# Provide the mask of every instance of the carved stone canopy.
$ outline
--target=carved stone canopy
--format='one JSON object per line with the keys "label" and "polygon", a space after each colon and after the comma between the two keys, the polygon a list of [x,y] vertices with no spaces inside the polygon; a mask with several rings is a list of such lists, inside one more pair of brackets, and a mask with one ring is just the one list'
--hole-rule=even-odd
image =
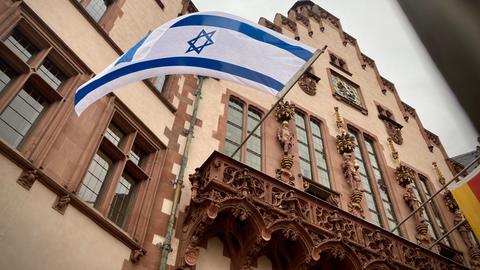
{"label": "carved stone canopy", "polygon": [[415,176],[415,171],[407,166],[401,165],[397,167],[394,172],[396,179],[399,185],[405,188],[408,185],[414,182]]}
{"label": "carved stone canopy", "polygon": [[287,122],[292,118],[294,117],[295,111],[295,106],[287,101],[281,101],[277,106],[275,110],[275,116],[278,122],[279,121],[281,123],[285,121],[287,121]]}
{"label": "carved stone canopy", "polygon": [[443,193],[443,197],[445,204],[449,210],[450,212],[455,213],[458,209],[459,211],[459,207],[452,194],[451,191],[447,190]]}
{"label": "carved stone canopy", "polygon": [[336,143],[337,151],[341,154],[347,153],[351,153],[354,151],[355,147],[355,142],[354,137],[345,132],[342,133],[337,135],[336,136]]}

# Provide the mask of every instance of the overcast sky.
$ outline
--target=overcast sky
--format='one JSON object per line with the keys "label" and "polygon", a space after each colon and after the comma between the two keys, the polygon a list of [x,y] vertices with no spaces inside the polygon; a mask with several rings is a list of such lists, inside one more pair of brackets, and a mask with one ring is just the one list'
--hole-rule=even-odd
{"label": "overcast sky", "polygon": [[[425,127],[439,136],[449,156],[453,156],[475,150],[478,135],[473,126],[429,57],[395,0],[312,0],[317,4],[325,9],[340,19],[343,30],[356,38],[362,52],[374,59],[381,75],[394,83],[402,100],[416,109]],[[224,11],[240,16],[255,22],[262,16],[272,21],[276,13],[286,14],[295,1],[279,0],[224,0],[220,1],[206,0],[192,0],[200,11]]]}

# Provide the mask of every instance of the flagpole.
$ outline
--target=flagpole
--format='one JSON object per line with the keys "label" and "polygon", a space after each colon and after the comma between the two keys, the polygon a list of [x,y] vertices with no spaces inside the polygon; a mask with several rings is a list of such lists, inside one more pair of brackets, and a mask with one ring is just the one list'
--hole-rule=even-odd
{"label": "flagpole", "polygon": [[247,136],[242,142],[230,156],[232,159],[235,155],[242,147],[254,133],[261,125],[265,120],[273,111],[273,110],[283,99],[289,92],[301,77],[315,61],[319,56],[325,52],[327,45],[326,45],[321,49],[317,49],[311,57],[292,77],[277,95],[279,98],[270,109],[263,117],[260,121],[250,132]]}
{"label": "flagpole", "polygon": [[421,209],[443,190],[447,187],[454,181],[469,168],[474,164],[480,160],[480,156],[479,156],[466,166],[449,181],[437,191],[428,199],[422,203],[419,207],[415,209],[405,218],[392,229],[391,232],[393,232],[396,230],[412,216],[418,211]]}

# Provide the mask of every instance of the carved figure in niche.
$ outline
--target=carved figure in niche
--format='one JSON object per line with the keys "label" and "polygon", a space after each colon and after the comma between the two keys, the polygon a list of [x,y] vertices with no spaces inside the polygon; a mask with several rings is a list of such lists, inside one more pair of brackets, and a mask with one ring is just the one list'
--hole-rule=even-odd
{"label": "carved figure in niche", "polygon": [[[406,190],[403,196],[403,197],[409,208],[413,210],[417,209],[420,205],[421,204],[417,197],[415,193],[414,194],[413,184],[409,184],[406,186]],[[425,219],[423,215],[423,211],[417,211],[415,214],[415,219],[416,217],[417,224],[424,223]]]}
{"label": "carved figure in niche", "polygon": [[293,143],[294,136],[293,135],[290,131],[288,127],[288,121],[283,121],[281,127],[278,131],[277,133],[277,137],[279,141],[283,148],[284,155],[286,155],[290,154]]}
{"label": "carved figure in niche", "polygon": [[352,162],[353,157],[351,153],[345,153],[341,156],[343,156],[342,168],[344,176],[348,184],[354,189],[359,189],[361,180],[358,174],[358,171],[359,165]]}
{"label": "carved figure in niche", "polygon": [[[474,245],[471,238],[469,228],[468,230],[467,226],[461,225],[463,226],[458,227],[458,230],[464,240],[464,241],[468,248],[472,248]],[[454,224],[456,225],[464,220],[464,217],[460,210],[456,210],[455,212],[454,219]]]}

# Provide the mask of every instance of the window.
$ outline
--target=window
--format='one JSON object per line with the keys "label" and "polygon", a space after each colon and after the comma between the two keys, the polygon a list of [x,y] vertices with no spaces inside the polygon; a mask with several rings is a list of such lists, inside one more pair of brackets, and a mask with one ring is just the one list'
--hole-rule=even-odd
{"label": "window", "polygon": [[[366,191],[364,193],[370,215],[371,222],[379,226],[392,229],[397,225],[397,221],[390,198],[384,176],[378,160],[379,160],[375,147],[375,141],[368,136],[365,136],[359,132],[350,128],[349,129],[349,133],[354,138],[356,146],[354,153],[356,162],[359,166],[359,174],[363,188]],[[382,207],[385,212],[386,220],[382,222]],[[394,233],[399,235],[399,231],[395,229]]]}
{"label": "window", "polygon": [[1,59],[0,60],[0,93],[1,93],[11,80],[15,78],[17,74],[13,69],[9,67],[7,63]]}
{"label": "window", "polygon": [[371,222],[379,226],[382,226],[380,218],[380,214],[377,201],[376,202],[374,191],[371,185],[371,180],[367,171],[367,166],[365,161],[364,156],[368,156],[364,151],[363,152],[359,143],[359,137],[356,131],[349,129],[350,136],[353,136],[356,145],[354,153],[356,161],[359,167],[359,174],[364,191],[365,198],[367,203],[368,211],[370,215]]}
{"label": "window", "polygon": [[111,1],[105,0],[76,0],[79,2],[83,5],[84,5],[85,9],[90,16],[97,22],[99,22],[107,10],[108,6]]}
{"label": "window", "polygon": [[[229,156],[237,149],[246,137],[260,121],[262,116],[262,113],[254,107],[250,106],[245,110],[247,106],[235,98],[231,98],[228,107],[225,142],[224,147],[224,153]],[[260,171],[262,168],[262,129],[260,126],[248,140],[246,144],[245,151],[238,151],[233,158],[237,160],[243,161],[249,166]]]}
{"label": "window", "polygon": [[18,93],[3,112],[0,115],[0,137],[2,138],[14,147],[17,147],[22,141],[46,107],[48,103],[37,90],[30,86],[27,86]]}
{"label": "window", "polygon": [[335,92],[335,93],[356,105],[360,106],[363,104],[362,103],[360,99],[358,91],[358,87],[354,86],[353,83],[352,83],[345,79],[335,74],[331,74],[331,78]]}
{"label": "window", "polygon": [[361,95],[360,87],[358,85],[347,79],[331,69],[328,69],[330,80],[331,87],[332,91],[332,95],[338,100],[340,100],[350,105],[356,109],[361,111],[363,114],[367,114],[368,112],[364,105],[363,99]]}
{"label": "window", "polygon": [[[444,224],[441,219],[439,211],[433,200],[428,203],[430,209],[427,210],[428,214],[426,218],[430,225],[429,227],[433,227],[431,220],[434,220],[438,228],[440,234],[431,231],[432,236],[436,239],[439,236],[444,235],[447,231],[445,228]],[[419,175],[420,188],[422,191],[425,200],[430,198],[432,193],[427,182],[429,181],[425,176]],[[445,245],[451,246],[450,240],[446,236],[442,241]]]}
{"label": "window", "polygon": [[297,111],[295,115],[296,131],[300,163],[301,172],[303,176],[327,188],[331,188],[325,150],[320,122],[307,116],[302,113]]}
{"label": "window", "polygon": [[[390,199],[382,172],[380,168],[375,150],[373,141],[368,138],[365,138],[365,143],[368,156],[373,174],[373,182],[375,182],[378,188],[380,196],[387,219],[388,224],[391,229],[397,226],[397,221],[395,213],[394,213],[392,204]],[[399,233],[398,229],[393,232],[398,235]]]}
{"label": "window", "polygon": [[148,179],[151,166],[152,155],[157,151],[140,132],[119,112],[115,112],[114,116],[105,131],[100,146],[94,156],[78,189],[78,196],[91,206],[95,208],[120,227],[126,230],[129,228],[131,213],[141,185]]}
{"label": "window", "polygon": [[93,23],[95,22],[94,26],[98,27],[99,25],[104,32],[109,32],[113,27],[116,19],[123,14],[121,9],[125,1],[113,0],[76,0],[78,4],[76,5],[83,15],[91,18]]}
{"label": "window", "polygon": [[36,54],[40,50],[34,44],[17,29],[15,28],[10,34],[4,42],[4,44],[24,62],[28,62],[32,56]]}
{"label": "window", "polygon": [[160,75],[162,76],[158,76],[151,79],[152,82],[155,87],[155,88],[159,93],[163,93],[165,87],[169,78],[169,76],[167,75]]}
{"label": "window", "polygon": [[[65,99],[69,92],[76,88],[70,83],[69,87],[65,87],[67,82],[71,82],[70,78],[79,73],[69,64],[65,56],[61,57],[57,50],[60,46],[55,43],[51,37],[46,38],[44,33],[36,30],[36,26],[21,17],[19,22],[6,32],[2,37],[2,41],[5,46],[0,49],[1,58],[0,63],[0,91],[2,95],[0,101],[0,138],[10,145],[21,150],[26,148],[22,146],[28,143],[28,139],[38,124],[53,104]],[[23,81],[8,87],[12,81],[21,76]],[[37,137],[38,141],[44,137]],[[56,114],[53,111],[50,115]]]}

